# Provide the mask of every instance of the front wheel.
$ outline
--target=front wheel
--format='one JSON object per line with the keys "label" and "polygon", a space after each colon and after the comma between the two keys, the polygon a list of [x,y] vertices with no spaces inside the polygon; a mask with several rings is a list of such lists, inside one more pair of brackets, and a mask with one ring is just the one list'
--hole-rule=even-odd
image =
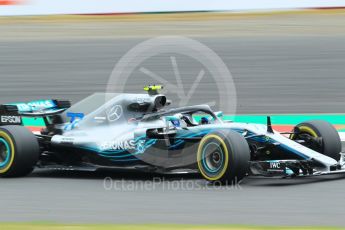
{"label": "front wheel", "polygon": [[329,122],[321,120],[312,120],[301,123],[296,126],[297,133],[290,136],[290,139],[295,140],[303,140],[304,142],[302,144],[316,151],[334,159],[338,161],[340,160],[340,154],[342,147],[341,141],[339,135],[337,131]]}
{"label": "front wheel", "polygon": [[28,174],[32,171],[38,160],[39,154],[39,147],[37,139],[28,129],[22,126],[2,126],[0,129],[0,177],[15,177],[24,176]]}
{"label": "front wheel", "polygon": [[246,175],[248,171],[250,158],[250,150],[247,142],[243,136],[236,132],[230,130],[226,131],[219,131],[211,133],[203,137],[200,142],[197,153],[197,158],[198,168],[202,176],[209,181],[214,182],[219,182],[223,184],[236,183],[242,180]]}

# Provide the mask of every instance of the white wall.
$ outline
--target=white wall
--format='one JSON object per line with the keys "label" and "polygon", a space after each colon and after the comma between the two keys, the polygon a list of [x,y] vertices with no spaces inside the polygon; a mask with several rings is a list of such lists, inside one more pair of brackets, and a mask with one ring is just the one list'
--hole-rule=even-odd
{"label": "white wall", "polygon": [[21,0],[25,4],[10,6],[6,6],[0,5],[0,15],[36,15],[59,14],[71,14],[106,13],[146,12],[175,11],[184,11],[219,10],[226,11],[231,10],[235,11],[266,10],[278,10],[298,8],[331,7],[341,7],[345,6],[345,0]]}

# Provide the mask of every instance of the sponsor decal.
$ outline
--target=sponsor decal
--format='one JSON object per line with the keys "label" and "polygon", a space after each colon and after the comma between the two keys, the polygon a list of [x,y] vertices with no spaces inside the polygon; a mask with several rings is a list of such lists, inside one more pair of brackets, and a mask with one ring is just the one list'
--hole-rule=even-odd
{"label": "sponsor decal", "polygon": [[280,169],[281,167],[279,162],[270,162],[270,168],[273,169]]}
{"label": "sponsor decal", "polygon": [[19,116],[1,116],[1,123],[7,123],[16,124],[20,124],[21,122],[21,117]]}
{"label": "sponsor decal", "polygon": [[84,116],[84,113],[77,113],[69,112],[65,115],[70,118],[70,123],[73,123],[75,120],[80,119],[80,120],[84,118],[85,114]]}
{"label": "sponsor decal", "polygon": [[80,120],[81,119],[77,119],[75,120],[71,123],[69,123],[64,126],[64,130],[67,131],[73,130],[73,129],[77,127]]}
{"label": "sponsor decal", "polygon": [[134,149],[136,148],[136,144],[134,140],[113,140],[115,141],[103,142],[99,147],[101,151],[112,150],[129,150]]}
{"label": "sponsor decal", "polygon": [[95,119],[94,120],[98,122],[102,122],[106,121],[106,117],[97,116],[93,118]]}
{"label": "sponsor decal", "polygon": [[121,105],[115,105],[113,106],[107,111],[107,115],[108,121],[112,122],[116,121],[122,116],[123,110]]}
{"label": "sponsor decal", "polygon": [[137,103],[146,103],[149,102],[147,103],[151,102],[150,98],[141,97],[137,97],[136,99]]}
{"label": "sponsor decal", "polygon": [[61,144],[73,144],[74,142],[74,138],[72,137],[63,137],[61,140]]}
{"label": "sponsor decal", "polygon": [[135,140],[112,140],[114,141],[110,141],[104,142],[99,145],[99,149],[102,151],[108,151],[127,150],[139,150],[137,151],[142,152],[145,150],[144,143],[146,141],[141,140],[136,142]]}
{"label": "sponsor decal", "polygon": [[75,113],[69,112],[65,115],[70,118],[70,123],[66,124],[64,128],[65,131],[69,131],[77,127],[79,122],[80,121],[85,117],[84,113]]}
{"label": "sponsor decal", "polygon": [[56,107],[55,103],[51,100],[43,100],[39,101],[34,101],[27,103],[18,103],[12,104],[17,106],[19,111],[24,112],[36,111],[44,109],[48,109]]}
{"label": "sponsor decal", "polygon": [[276,173],[285,173],[286,169],[286,164],[281,162],[269,162],[267,170],[267,172]]}

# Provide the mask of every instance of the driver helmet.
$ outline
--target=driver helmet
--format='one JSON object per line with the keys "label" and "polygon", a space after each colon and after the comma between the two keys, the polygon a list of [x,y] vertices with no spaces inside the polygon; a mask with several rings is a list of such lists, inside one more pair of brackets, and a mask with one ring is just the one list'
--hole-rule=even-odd
{"label": "driver helmet", "polygon": [[209,119],[206,117],[202,117],[200,121],[200,124],[209,124]]}

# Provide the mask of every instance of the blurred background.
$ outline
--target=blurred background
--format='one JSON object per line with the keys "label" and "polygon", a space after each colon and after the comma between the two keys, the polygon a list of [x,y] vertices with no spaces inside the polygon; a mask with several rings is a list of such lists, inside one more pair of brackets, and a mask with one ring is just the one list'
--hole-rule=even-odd
{"label": "blurred background", "polygon": [[[336,113],[345,111],[343,104],[344,92],[345,11],[341,8],[345,1],[259,1],[253,4],[249,1],[192,1],[184,2],[177,0],[166,3],[156,0],[147,1],[147,5],[140,1],[74,1],[11,0],[0,3],[0,55],[1,84],[0,102],[47,97],[67,98],[75,102],[96,91],[105,91],[112,72],[119,60],[135,46],[148,39],[160,36],[184,36],[197,40],[214,51],[223,61],[231,73],[237,93],[236,113]],[[171,82],[176,81],[171,61],[172,54],[156,55],[133,71],[132,78],[126,80],[122,91],[139,92],[144,84],[163,84],[141,72],[139,67],[144,67]],[[206,103],[225,93],[216,87],[214,77],[207,70],[189,104]],[[199,63],[184,57],[175,57],[185,90],[191,87],[201,68]],[[172,93],[171,98],[178,106],[180,98]]]}
{"label": "blurred background", "polygon": [[[109,79],[118,63],[130,50],[148,39],[164,36],[180,36],[195,40],[209,48],[220,58],[230,72],[230,78],[222,80],[221,84],[233,84],[236,102],[235,114],[244,114],[345,113],[345,83],[345,0],[326,1],[292,0],[223,1],[141,0],[0,0],[0,103],[47,98],[65,98],[75,102],[95,92],[107,92]],[[1,181],[0,195],[4,206],[8,207],[6,211],[0,211],[0,221],[45,221],[107,223],[156,223],[302,225],[344,225],[342,220],[345,209],[339,203],[343,198],[343,181],[329,180],[315,184],[313,179],[297,180],[277,183],[268,179],[260,182],[248,180],[243,183],[243,190],[166,191],[160,186],[154,191],[133,190],[129,193],[116,191],[107,192],[103,188],[104,175],[76,174],[57,173],[53,174],[37,173],[29,178]],[[230,93],[219,89],[216,76],[197,60],[171,51],[156,55],[137,66],[130,66],[133,70],[129,78],[117,80],[123,92],[141,92],[143,85],[168,82],[174,85],[183,85],[179,89],[187,95],[194,83],[199,82],[187,104],[211,102],[214,109],[219,109],[219,103]],[[113,179],[139,180],[152,178],[144,176],[118,174]],[[171,99],[178,105],[185,99],[170,90]],[[203,77],[197,80],[201,70],[205,70]],[[159,77],[153,77],[145,69],[154,73]],[[202,184],[197,179],[185,178]]]}

